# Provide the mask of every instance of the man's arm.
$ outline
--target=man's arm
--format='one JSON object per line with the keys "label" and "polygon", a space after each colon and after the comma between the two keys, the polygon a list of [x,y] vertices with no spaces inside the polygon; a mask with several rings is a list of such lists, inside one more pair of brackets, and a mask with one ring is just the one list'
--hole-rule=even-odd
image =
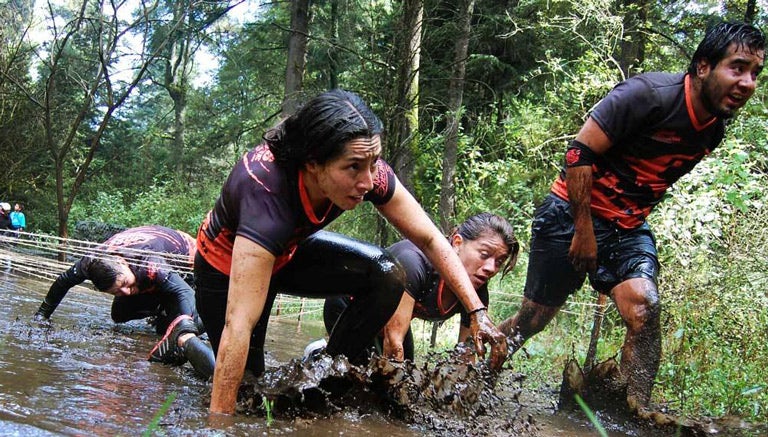
{"label": "man's arm", "polygon": [[52,314],[66,295],[70,288],[83,282],[87,279],[81,268],[81,263],[78,262],[66,271],[59,275],[50,288],[44,300],[35,314],[36,317],[41,317],[48,319]]}
{"label": "man's arm", "polygon": [[171,271],[166,276],[165,280],[160,283],[157,288],[164,306],[167,314],[173,318],[179,315],[185,314],[192,316],[195,311],[195,302],[194,291],[190,285],[182,279],[182,278],[176,271]]}
{"label": "man's arm", "polygon": [[576,157],[566,156],[566,182],[569,199],[574,220],[575,231],[569,251],[569,256],[573,265],[576,270],[590,272],[595,271],[597,266],[597,245],[592,224],[591,209],[592,168],[590,155],[602,155],[612,146],[611,141],[605,133],[593,119],[589,118],[579,132],[574,142],[578,147],[573,151],[569,149],[568,154],[579,152]]}

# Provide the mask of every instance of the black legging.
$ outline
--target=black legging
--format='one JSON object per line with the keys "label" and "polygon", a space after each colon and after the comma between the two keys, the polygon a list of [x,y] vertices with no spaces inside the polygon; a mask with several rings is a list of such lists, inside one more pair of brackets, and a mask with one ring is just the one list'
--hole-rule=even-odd
{"label": "black legging", "polygon": [[[366,358],[365,350],[393,314],[399,303],[404,287],[404,275],[399,265],[385,249],[335,233],[318,231],[300,243],[291,261],[272,277],[268,296],[260,319],[254,329],[251,336],[247,368],[258,375],[264,371],[264,344],[269,315],[277,293],[316,298],[326,298],[336,296],[354,296],[354,302],[347,307],[340,316],[330,337],[326,352],[332,355],[344,354],[353,362],[360,363]],[[198,310],[215,351],[217,352],[225,321],[229,277],[213,269],[198,253],[195,260],[196,299]]]}
{"label": "black legging", "polygon": [[[326,331],[330,333],[333,331],[335,324],[341,314],[351,303],[353,299],[347,296],[343,297],[334,297],[326,299],[323,309],[323,318]],[[407,332],[403,340],[404,358],[411,361],[414,361],[414,342],[411,328],[409,327]],[[375,338],[373,342],[368,347],[379,354],[383,354],[383,334],[380,332]]]}
{"label": "black legging", "polygon": [[142,293],[134,295],[114,297],[111,309],[111,318],[115,323],[119,323],[156,316],[156,330],[158,334],[162,335],[171,321],[181,314],[187,314],[197,318],[191,275],[180,276],[177,272],[170,272],[164,282],[158,285],[158,292],[152,293]]}

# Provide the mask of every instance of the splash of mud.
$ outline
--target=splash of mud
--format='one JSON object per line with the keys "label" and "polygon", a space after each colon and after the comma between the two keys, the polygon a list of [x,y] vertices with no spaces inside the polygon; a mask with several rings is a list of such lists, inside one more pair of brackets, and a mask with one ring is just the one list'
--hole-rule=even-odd
{"label": "splash of mud", "polygon": [[[270,413],[276,417],[299,418],[327,416],[352,409],[362,413],[377,411],[412,425],[445,435],[538,435],[537,428],[530,417],[517,417],[521,409],[509,404],[510,399],[505,399],[505,403],[494,393],[498,374],[491,371],[485,362],[470,363],[467,359],[468,351],[459,345],[454,351],[446,355],[431,355],[420,367],[411,361],[395,362],[373,355],[366,366],[354,366],[343,356],[332,357],[322,354],[309,364],[295,359],[282,366],[267,370],[263,376],[242,386],[239,394],[238,411],[245,414],[265,414],[264,397],[271,402]],[[513,390],[521,391],[522,375],[511,379],[517,386]]]}

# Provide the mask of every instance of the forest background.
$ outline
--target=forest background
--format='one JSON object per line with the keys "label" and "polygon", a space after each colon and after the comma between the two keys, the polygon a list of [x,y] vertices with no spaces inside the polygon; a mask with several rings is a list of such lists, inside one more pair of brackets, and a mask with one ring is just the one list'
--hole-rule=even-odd
{"label": "forest background", "polygon": [[[25,204],[29,232],[69,237],[77,222],[94,221],[123,226],[160,224],[194,233],[235,161],[259,141],[262,133],[312,95],[336,87],[354,90],[370,103],[386,125],[385,159],[445,232],[474,212],[492,211],[510,219],[524,248],[516,270],[492,282],[491,314],[497,323],[515,312],[521,295],[527,262],[526,246],[532,212],[558,173],[565,148],[591,108],[618,81],[643,71],[684,71],[707,26],[722,19],[745,20],[765,28],[768,6],[764,0],[693,1],[605,0],[404,0],[400,1],[298,0],[292,2],[161,0],[99,2],[92,0],[42,1],[0,0],[0,200]],[[766,88],[764,84],[729,127],[725,142],[677,185],[651,218],[663,267],[660,279],[663,308],[663,358],[653,399],[682,415],[735,415],[759,422],[768,422],[768,389],[766,379],[768,324],[768,220],[764,212],[768,144]],[[572,298],[562,314],[510,362],[540,384],[558,384],[564,360],[572,354],[584,358],[596,295],[586,287]],[[399,238],[368,205],[343,215],[330,229],[383,245]],[[617,354],[625,333],[616,310],[609,306],[598,346],[600,359]]]}

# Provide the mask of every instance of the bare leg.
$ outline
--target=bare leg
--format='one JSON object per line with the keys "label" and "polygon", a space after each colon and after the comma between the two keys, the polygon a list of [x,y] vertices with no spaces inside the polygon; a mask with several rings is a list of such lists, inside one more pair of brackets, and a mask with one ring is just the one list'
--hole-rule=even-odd
{"label": "bare leg", "polygon": [[621,366],[622,374],[627,380],[627,399],[629,406],[632,410],[641,410],[648,406],[654,381],[659,368],[661,351],[660,320],[661,306],[656,286],[653,281],[643,278],[635,278],[624,281],[611,290],[611,295],[627,327],[627,332],[622,349]]}
{"label": "bare leg", "polygon": [[520,308],[514,316],[503,321],[498,327],[505,335],[511,339],[510,351],[510,355],[519,349],[525,341],[543,330],[559,311],[561,307],[552,307],[539,304],[532,301],[524,297]]}

